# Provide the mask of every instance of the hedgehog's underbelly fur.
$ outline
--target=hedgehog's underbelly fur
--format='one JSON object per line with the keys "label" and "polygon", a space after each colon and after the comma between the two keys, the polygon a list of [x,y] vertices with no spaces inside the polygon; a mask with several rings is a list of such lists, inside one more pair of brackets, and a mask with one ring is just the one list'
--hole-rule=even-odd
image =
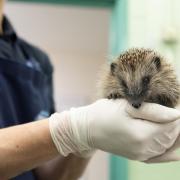
{"label": "hedgehog's underbelly fur", "polygon": [[[163,94],[159,93],[159,95],[157,92],[151,93],[155,95],[153,96],[149,96],[145,98],[143,102],[146,102],[155,103],[169,107],[173,107],[172,108],[179,104],[179,99],[180,95],[179,86],[178,81],[176,85],[173,85],[176,87],[169,87],[169,92],[167,89],[167,93],[163,92]],[[117,88],[113,83],[113,86],[111,86],[111,82],[106,81],[102,87],[102,84],[99,90],[100,90],[99,96],[100,98],[117,99],[124,98],[126,99],[122,93],[119,89],[119,85],[117,85]],[[173,94],[173,96],[171,92],[172,90]],[[157,91],[160,92],[160,91],[161,90]]]}
{"label": "hedgehog's underbelly fur", "polygon": [[[169,98],[169,94],[168,96],[169,93],[161,95],[160,94],[156,96],[148,98],[145,99],[144,102],[156,103],[164,106],[171,107],[173,108],[174,107],[178,104],[179,100],[179,97],[180,93],[176,92],[178,93],[174,95],[175,97],[173,98]],[[114,87],[111,91],[109,88],[109,92],[106,92],[106,96],[104,96],[104,98],[113,99],[118,99],[123,98],[123,97],[120,92],[117,92],[119,91],[114,89]]]}

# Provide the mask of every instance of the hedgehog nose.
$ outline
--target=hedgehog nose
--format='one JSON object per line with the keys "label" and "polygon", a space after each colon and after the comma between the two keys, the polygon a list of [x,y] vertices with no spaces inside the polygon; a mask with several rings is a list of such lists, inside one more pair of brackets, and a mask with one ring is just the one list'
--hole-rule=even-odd
{"label": "hedgehog nose", "polygon": [[137,109],[141,106],[141,103],[132,103],[132,106]]}

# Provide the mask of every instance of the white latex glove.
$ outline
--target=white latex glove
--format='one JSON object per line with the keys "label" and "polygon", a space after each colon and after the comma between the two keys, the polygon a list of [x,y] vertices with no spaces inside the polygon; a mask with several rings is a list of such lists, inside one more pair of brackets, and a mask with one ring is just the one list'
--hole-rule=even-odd
{"label": "white latex glove", "polygon": [[[180,154],[175,151],[180,148],[180,135],[179,135],[172,147],[165,152],[165,153],[161,155],[150,159],[144,162],[149,163],[159,163],[175,161],[180,161]],[[180,110],[180,105],[175,108],[179,110]],[[180,125],[178,122],[178,127],[180,127]]]}
{"label": "white latex glove", "polygon": [[[142,161],[148,160],[148,159],[162,154],[173,145],[179,133],[178,121],[173,121],[180,118],[180,111],[155,104],[145,103],[142,105],[141,110],[136,110],[128,105],[127,101],[123,99],[117,100],[113,100],[101,99],[90,105],[77,108],[73,108],[69,111],[58,114],[58,113],[52,115],[49,119],[50,132],[55,145],[60,154],[66,156],[71,153],[75,153],[81,155],[94,149],[99,149],[108,152],[126,157],[130,159]],[[141,119],[147,119],[148,121]],[[156,121],[152,122],[149,121]],[[162,123],[155,123],[160,122]]]}

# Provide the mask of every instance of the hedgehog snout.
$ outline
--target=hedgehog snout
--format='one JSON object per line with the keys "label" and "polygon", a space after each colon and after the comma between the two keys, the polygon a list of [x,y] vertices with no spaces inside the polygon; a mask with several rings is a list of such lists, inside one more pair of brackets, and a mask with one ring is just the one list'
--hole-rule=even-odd
{"label": "hedgehog snout", "polygon": [[132,105],[134,108],[138,109],[141,105],[141,103],[137,102],[133,102]]}
{"label": "hedgehog snout", "polygon": [[142,103],[144,99],[143,97],[135,95],[136,96],[132,96],[128,97],[128,100],[131,105],[135,108],[137,109],[140,108]]}

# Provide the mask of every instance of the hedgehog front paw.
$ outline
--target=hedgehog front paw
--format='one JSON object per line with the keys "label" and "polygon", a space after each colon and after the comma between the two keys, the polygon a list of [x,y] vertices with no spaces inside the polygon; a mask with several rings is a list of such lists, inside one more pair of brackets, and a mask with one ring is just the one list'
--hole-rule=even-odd
{"label": "hedgehog front paw", "polygon": [[118,93],[112,93],[106,97],[109,99],[117,99],[121,98],[121,95]]}

